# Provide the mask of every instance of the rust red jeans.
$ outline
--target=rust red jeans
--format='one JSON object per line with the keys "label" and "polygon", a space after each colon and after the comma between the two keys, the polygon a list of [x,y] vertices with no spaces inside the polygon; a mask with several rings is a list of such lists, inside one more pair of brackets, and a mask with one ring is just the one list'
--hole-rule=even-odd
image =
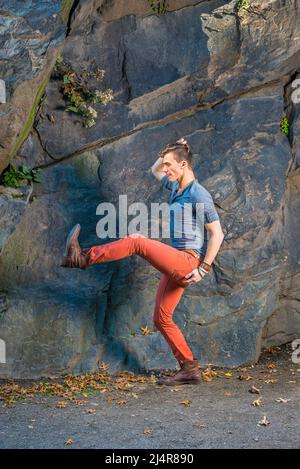
{"label": "rust red jeans", "polygon": [[153,240],[138,234],[134,234],[116,241],[110,242],[106,244],[91,247],[88,251],[90,258],[90,264],[108,262],[118,260],[136,254],[145,259],[153,266],[163,274],[160,280],[156,296],[153,320],[155,326],[162,333],[176,358],[181,365],[186,360],[193,360],[193,355],[181,331],[172,319],[174,311],[184,291],[185,286],[182,282],[183,277],[196,268],[201,262],[191,254],[180,250],[156,240]]}

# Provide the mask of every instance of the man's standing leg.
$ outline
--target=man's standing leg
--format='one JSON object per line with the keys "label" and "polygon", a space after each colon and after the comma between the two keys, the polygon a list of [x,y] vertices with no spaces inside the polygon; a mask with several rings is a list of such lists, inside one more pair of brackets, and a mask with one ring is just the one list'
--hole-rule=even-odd
{"label": "man's standing leg", "polygon": [[157,292],[153,320],[155,326],[163,335],[170,347],[175,357],[179,362],[181,369],[176,375],[171,377],[167,376],[159,379],[159,384],[173,385],[180,384],[197,384],[200,380],[200,372],[198,362],[194,357],[182,333],[177,325],[173,322],[173,313],[185,289],[179,285],[165,274],[161,278]]}
{"label": "man's standing leg", "polygon": [[154,310],[153,321],[156,328],[162,333],[169,345],[175,357],[181,366],[185,360],[193,360],[193,355],[182,333],[173,320],[173,313],[184,291],[184,288],[180,286],[173,281],[166,275],[162,275],[157,292]]}

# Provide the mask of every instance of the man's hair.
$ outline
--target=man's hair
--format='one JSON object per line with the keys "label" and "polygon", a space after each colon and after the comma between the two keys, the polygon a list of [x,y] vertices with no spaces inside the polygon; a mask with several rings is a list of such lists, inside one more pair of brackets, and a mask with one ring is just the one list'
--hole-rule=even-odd
{"label": "man's hair", "polygon": [[173,144],[168,144],[160,151],[159,155],[162,159],[166,154],[171,152],[175,154],[175,158],[177,162],[183,161],[183,160],[187,161],[188,165],[192,168],[192,152],[190,147],[185,139],[181,138],[182,139],[178,140]]}

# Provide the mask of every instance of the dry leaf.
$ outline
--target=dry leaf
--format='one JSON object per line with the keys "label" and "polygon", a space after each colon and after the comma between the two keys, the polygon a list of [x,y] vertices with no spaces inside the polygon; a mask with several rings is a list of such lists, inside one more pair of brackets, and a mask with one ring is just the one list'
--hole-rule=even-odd
{"label": "dry leaf", "polygon": [[142,334],[144,335],[148,335],[152,332],[151,331],[147,326],[145,327],[141,327]]}
{"label": "dry leaf", "polygon": [[260,394],[260,390],[254,386],[252,386],[249,390],[250,393],[253,393]]}
{"label": "dry leaf", "polygon": [[64,401],[59,401],[57,404],[57,408],[65,408],[67,405],[68,404]]}
{"label": "dry leaf", "polygon": [[201,372],[202,378],[206,381],[208,382],[212,381],[216,376],[217,378],[217,373],[214,371],[209,367],[207,369]]}
{"label": "dry leaf", "polygon": [[268,420],[267,419],[265,415],[263,418],[263,419],[258,422],[259,425],[264,426],[270,425],[271,422]]}
{"label": "dry leaf", "polygon": [[74,404],[76,404],[78,406],[86,404],[86,401],[80,400],[74,400]]}
{"label": "dry leaf", "polygon": [[198,428],[207,428],[207,425],[206,424],[202,424],[198,423],[200,424],[193,424],[193,427]]}
{"label": "dry leaf", "polygon": [[258,400],[253,401],[252,405],[257,407],[261,405],[262,401],[262,398],[261,397],[257,399]]}
{"label": "dry leaf", "polygon": [[93,414],[96,413],[96,409],[93,409],[89,408],[91,409],[87,409],[86,408],[85,413],[89,414]]}
{"label": "dry leaf", "polygon": [[289,402],[291,399],[285,399],[280,397],[279,399],[276,399],[276,402],[285,403]]}
{"label": "dry leaf", "polygon": [[248,381],[253,379],[254,378],[249,375],[248,376],[240,375],[239,375],[238,378],[239,380],[243,380]]}
{"label": "dry leaf", "polygon": [[105,371],[109,369],[110,365],[104,362],[101,362],[99,365],[99,370]]}
{"label": "dry leaf", "polygon": [[229,392],[224,392],[224,396],[226,397],[230,397],[233,395]]}
{"label": "dry leaf", "polygon": [[146,435],[147,434],[152,434],[153,433],[153,429],[144,429],[143,433]]}
{"label": "dry leaf", "polygon": [[180,402],[186,406],[190,406],[191,402],[190,400],[186,399],[187,400],[182,400],[184,401]]}
{"label": "dry leaf", "polygon": [[64,445],[69,446],[67,445],[72,445],[73,444],[73,440],[71,439],[69,439],[65,441],[64,444]]}

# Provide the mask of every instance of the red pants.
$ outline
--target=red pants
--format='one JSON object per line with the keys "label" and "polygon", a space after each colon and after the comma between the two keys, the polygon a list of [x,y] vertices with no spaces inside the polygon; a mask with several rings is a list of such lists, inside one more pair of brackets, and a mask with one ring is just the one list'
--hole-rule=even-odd
{"label": "red pants", "polygon": [[154,311],[153,321],[158,330],[162,333],[169,345],[176,359],[181,364],[186,360],[193,360],[193,355],[182,333],[176,324],[172,320],[173,313],[183,293],[185,287],[181,281],[184,276],[196,268],[201,263],[191,254],[174,248],[159,241],[150,239],[139,234],[135,234],[106,244],[92,247],[88,252],[91,264],[114,261],[136,254],[145,259],[163,274],[161,278],[157,292]]}

